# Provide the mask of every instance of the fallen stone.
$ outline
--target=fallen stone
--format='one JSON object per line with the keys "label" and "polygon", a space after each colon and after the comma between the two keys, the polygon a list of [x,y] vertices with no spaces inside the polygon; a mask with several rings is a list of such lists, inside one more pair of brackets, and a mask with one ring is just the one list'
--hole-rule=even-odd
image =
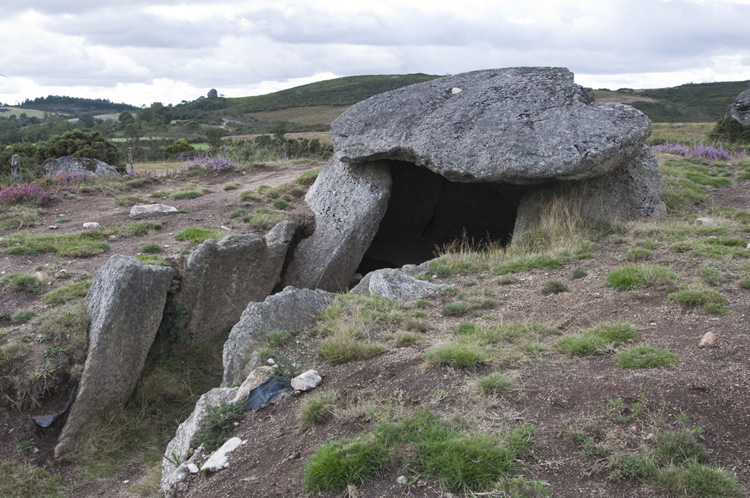
{"label": "fallen stone", "polygon": [[435,284],[425,281],[416,279],[397,269],[390,269],[386,268],[368,273],[350,292],[370,296],[377,296],[392,299],[400,299],[409,301],[413,300],[415,301],[422,298],[436,293],[447,286]]}
{"label": "fallen stone", "polygon": [[309,370],[292,379],[291,382],[292,387],[297,391],[308,391],[313,389],[317,387],[322,380],[321,376],[314,370]]}
{"label": "fallen stone", "polygon": [[72,156],[63,156],[44,165],[42,169],[45,176],[56,176],[61,173],[73,175],[92,175],[98,177],[115,177],[120,176],[114,167],[100,160],[91,158],[80,158]]}
{"label": "fallen stone", "polygon": [[96,229],[100,228],[100,224],[96,222],[87,222],[83,223],[83,228],[86,229]]}
{"label": "fallen stone", "polygon": [[189,257],[179,290],[172,300],[181,304],[189,316],[188,320],[181,325],[183,334],[190,339],[185,347],[194,347],[224,333],[238,322],[245,307],[252,301],[263,301],[278,283],[289,243],[294,233],[295,225],[289,220],[278,224],[264,237],[252,234],[226,236],[218,242],[209,239],[201,244]]}
{"label": "fallen stone", "polygon": [[197,474],[200,470],[200,469],[197,465],[193,463],[188,463],[187,466],[188,471],[192,474]]}
{"label": "fallen stone", "polygon": [[223,354],[224,372],[222,386],[229,386],[245,378],[248,373],[246,369],[249,354],[263,344],[270,332],[276,331],[297,332],[313,325],[320,311],[326,306],[333,295],[321,290],[299,289],[287,287],[282,292],[269,296],[262,302],[252,302],[248,304],[237,323],[232,329],[224,345]]}
{"label": "fallen stone", "polygon": [[137,216],[141,214],[160,213],[170,213],[179,211],[177,208],[172,206],[161,204],[149,204],[145,205],[136,205],[132,206],[130,212],[129,216]]}
{"label": "fallen stone", "polygon": [[718,227],[719,225],[715,223],[715,221],[711,218],[706,217],[696,218],[695,224],[698,225],[709,227]]}
{"label": "fallen stone", "polygon": [[708,346],[713,346],[717,338],[717,336],[712,332],[708,332],[703,335],[703,336],[700,341],[698,347],[702,349]]}
{"label": "fallen stone", "polygon": [[245,442],[241,439],[237,437],[232,437],[223,444],[219,449],[215,451],[201,467],[200,471],[216,472],[225,468],[229,467],[229,464],[227,455],[229,454]]}
{"label": "fallen stone", "polygon": [[168,289],[171,283],[173,270],[169,267],[146,265],[131,256],[113,255],[99,270],[85,299],[91,320],[88,335],[88,351],[77,395],[55,449],[55,456],[59,457],[72,449],[83,430],[108,411],[114,410],[124,405],[132,393],[144,367],[147,354],[153,342],[160,323]]}
{"label": "fallen stone", "polygon": [[406,485],[408,482],[408,480],[406,476],[399,476],[396,481],[398,482],[396,483],[403,486]]}

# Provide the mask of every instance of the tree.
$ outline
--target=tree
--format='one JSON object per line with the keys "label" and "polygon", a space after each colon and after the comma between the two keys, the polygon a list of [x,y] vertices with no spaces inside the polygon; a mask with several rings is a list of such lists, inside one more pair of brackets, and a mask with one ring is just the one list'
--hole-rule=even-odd
{"label": "tree", "polygon": [[224,130],[220,128],[214,127],[206,129],[206,135],[207,141],[211,148],[217,149],[221,146],[222,142],[222,137],[226,134]]}
{"label": "tree", "polygon": [[276,140],[280,142],[285,142],[285,134],[288,133],[288,122],[283,120],[275,122],[272,126],[271,130]]}
{"label": "tree", "polygon": [[37,151],[37,160],[42,164],[50,160],[69,155],[80,157],[99,159],[115,167],[119,166],[121,153],[115,145],[104,138],[99,131],[85,132],[77,129],[66,132],[61,135],[52,136],[45,144],[40,145]]}

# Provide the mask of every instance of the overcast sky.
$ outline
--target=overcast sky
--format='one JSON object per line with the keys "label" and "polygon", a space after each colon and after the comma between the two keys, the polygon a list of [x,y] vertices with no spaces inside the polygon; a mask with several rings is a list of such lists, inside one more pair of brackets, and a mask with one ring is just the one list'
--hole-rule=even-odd
{"label": "overcast sky", "polygon": [[348,75],[418,73],[451,74],[480,69],[515,66],[566,66],[574,72],[578,83],[595,88],[648,88],[673,86],[690,82],[750,80],[750,0],[568,0],[556,2],[541,0],[264,0],[208,2],[189,0],[0,0],[0,102],[11,104],[39,96],[58,95],[108,99],[138,105],[160,102],[174,104],[206,94],[211,87],[228,97],[264,94],[306,83]]}

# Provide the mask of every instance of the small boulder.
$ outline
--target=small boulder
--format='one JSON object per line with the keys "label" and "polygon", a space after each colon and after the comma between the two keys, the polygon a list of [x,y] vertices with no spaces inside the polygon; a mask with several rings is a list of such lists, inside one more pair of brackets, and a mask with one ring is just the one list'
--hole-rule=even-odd
{"label": "small boulder", "polygon": [[84,223],[83,224],[83,228],[88,230],[93,229],[98,229],[101,227],[99,223],[95,222],[86,222]]}
{"label": "small boulder", "polygon": [[297,391],[308,391],[313,389],[317,387],[322,380],[321,376],[314,370],[309,370],[292,379],[291,382],[292,387]]}
{"label": "small boulder", "polygon": [[200,471],[216,472],[225,468],[229,467],[229,464],[227,455],[246,442],[237,437],[233,437],[228,440],[210,456],[208,460],[201,466]]}
{"label": "small boulder", "polygon": [[436,284],[426,281],[416,279],[403,271],[398,269],[391,269],[387,268],[374,271],[367,274],[358,285],[349,292],[365,295],[379,296],[391,299],[400,299],[410,301],[415,301],[429,295],[434,294],[446,286]]}
{"label": "small boulder", "polygon": [[60,173],[68,174],[89,175],[93,175],[97,177],[116,177],[120,176],[114,167],[100,160],[91,158],[82,158],[71,156],[63,156],[44,165],[43,170],[45,176],[56,176]]}
{"label": "small boulder", "polygon": [[161,204],[147,204],[143,205],[136,205],[132,206],[129,215],[132,216],[137,216],[141,214],[164,213],[170,213],[179,211],[177,208],[172,206]]}
{"label": "small boulder", "polygon": [[715,334],[712,332],[708,332],[703,335],[703,336],[700,341],[698,347],[702,349],[708,346],[713,346],[717,338]]}
{"label": "small boulder", "polygon": [[708,227],[716,227],[720,226],[712,219],[714,218],[705,217],[701,217],[696,219],[695,224],[698,225]]}
{"label": "small boulder", "polygon": [[750,129],[750,89],[748,89],[739,94],[734,103],[730,105],[725,116],[733,118],[739,122],[746,129]]}
{"label": "small boulder", "polygon": [[222,386],[229,386],[246,377],[246,368],[249,354],[262,344],[270,332],[277,331],[297,332],[313,325],[320,311],[327,305],[333,294],[321,290],[299,289],[287,287],[282,292],[269,296],[262,302],[250,302],[242,313],[240,319],[232,329],[224,345],[223,354],[224,372]]}

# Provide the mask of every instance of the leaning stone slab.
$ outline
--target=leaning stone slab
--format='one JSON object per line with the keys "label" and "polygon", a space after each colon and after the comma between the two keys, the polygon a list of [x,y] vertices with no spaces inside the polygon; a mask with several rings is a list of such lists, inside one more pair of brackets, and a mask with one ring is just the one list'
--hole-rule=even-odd
{"label": "leaning stone slab", "polygon": [[285,273],[284,285],[307,288],[317,288],[337,292],[347,289],[364,253],[372,241],[387,207],[391,185],[391,179],[388,167],[377,163],[354,167],[344,164],[335,155],[329,161],[306,196],[306,202],[315,215],[316,229],[310,237],[301,241],[294,252],[292,261]]}
{"label": "leaning stone slab", "polygon": [[65,156],[59,158],[44,165],[43,169],[45,176],[57,176],[59,173],[85,175],[93,175],[97,177],[109,177],[120,176],[114,167],[100,160],[91,158],[80,158],[72,156]]}
{"label": "leaning stone slab", "polygon": [[136,205],[132,206],[129,215],[132,216],[137,216],[141,214],[162,213],[170,213],[179,211],[177,208],[172,206],[161,204],[147,204],[143,205]]}
{"label": "leaning stone slab", "polygon": [[293,332],[302,330],[313,325],[320,311],[327,305],[333,294],[320,290],[301,289],[287,287],[281,292],[268,297],[262,302],[252,302],[248,304],[239,321],[232,329],[223,349],[223,358],[224,372],[222,386],[230,386],[246,377],[246,368],[251,352],[262,344],[270,332],[277,331]]}
{"label": "leaning stone slab", "polygon": [[84,427],[97,420],[104,412],[123,406],[133,391],[144,366],[147,354],[153,342],[160,323],[168,289],[171,283],[173,270],[168,267],[146,265],[129,256],[113,255],[100,269],[86,297],[87,309],[91,318],[88,341],[88,352],[76,399],[73,404],[55,450],[56,457],[70,451],[74,446]]}
{"label": "leaning stone slab", "polygon": [[268,296],[279,281],[282,268],[289,243],[294,235],[295,225],[289,220],[278,224],[264,237],[252,234],[230,235],[217,242],[209,239],[201,244],[189,257],[180,288],[173,299],[185,306],[189,319],[182,331],[189,339],[190,347],[194,347],[223,333],[237,323],[248,302],[263,300]]}
{"label": "leaning stone slab", "polygon": [[160,490],[166,497],[172,497],[185,490],[185,479],[188,472],[189,461],[185,461],[190,456],[190,448],[194,446],[195,436],[203,429],[210,414],[212,408],[230,402],[234,397],[238,388],[214,388],[201,396],[197,402],[192,413],[178,428],[174,437],[167,446],[162,463],[162,476],[160,484]]}
{"label": "leaning stone slab", "polygon": [[385,297],[390,299],[417,300],[436,293],[445,286],[436,284],[426,281],[416,279],[403,271],[398,269],[382,269],[368,273],[350,292],[364,295]]}

